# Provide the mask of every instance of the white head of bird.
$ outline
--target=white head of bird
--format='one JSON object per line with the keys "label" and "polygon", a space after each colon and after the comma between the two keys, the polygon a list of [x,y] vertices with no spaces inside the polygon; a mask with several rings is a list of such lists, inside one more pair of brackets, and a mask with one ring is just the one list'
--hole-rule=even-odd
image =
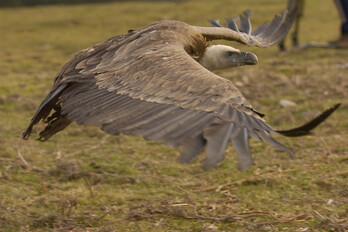
{"label": "white head of bird", "polygon": [[206,50],[198,60],[200,64],[204,67],[209,70],[214,70],[240,66],[245,65],[254,65],[258,63],[258,59],[256,55],[252,53],[248,52],[241,51],[238,49],[225,45],[212,45],[206,49]]}

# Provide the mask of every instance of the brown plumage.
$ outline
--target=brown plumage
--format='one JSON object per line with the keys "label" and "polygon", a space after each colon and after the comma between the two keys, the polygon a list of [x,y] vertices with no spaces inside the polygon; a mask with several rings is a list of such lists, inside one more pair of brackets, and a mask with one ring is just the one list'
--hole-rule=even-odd
{"label": "brown plumage", "polygon": [[[172,147],[183,146],[183,151],[179,161],[185,163],[191,161],[206,146],[206,160],[203,168],[213,167],[222,161],[227,144],[231,140],[240,159],[239,168],[244,169],[253,163],[250,155],[248,141],[249,136],[266,141],[286,151],[293,157],[292,152],[271,138],[269,133],[274,131],[251,106],[236,87],[228,80],[218,76],[205,68],[198,62],[208,47],[208,40],[221,39],[233,40],[253,46],[266,47],[276,43],[288,31],[294,18],[295,13],[288,14],[284,12],[281,16],[277,16],[269,26],[261,26],[255,33],[236,31],[231,28],[215,27],[197,27],[188,25],[182,22],[168,20],[156,22],[142,28],[97,44],[78,53],[60,70],[50,92],[40,106],[23,135],[24,140],[29,137],[34,125],[44,119],[47,127],[41,132],[39,140],[44,141],[65,128],[73,121],[82,124],[94,125],[111,134],[121,133],[139,135],[147,139],[165,143]],[[241,25],[241,29],[251,26],[248,17]],[[250,55],[252,64],[258,62]]]}

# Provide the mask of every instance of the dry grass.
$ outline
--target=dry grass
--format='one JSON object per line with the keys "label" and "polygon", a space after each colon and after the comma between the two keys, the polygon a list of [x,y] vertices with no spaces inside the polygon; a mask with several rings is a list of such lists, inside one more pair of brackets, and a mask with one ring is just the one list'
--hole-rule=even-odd
{"label": "dry grass", "polygon": [[[251,149],[257,165],[242,174],[236,170],[236,158],[232,146],[228,148],[224,163],[216,169],[206,172],[200,168],[199,159],[191,165],[180,165],[175,162],[180,152],[154,142],[149,142],[134,136],[112,136],[92,127],[71,126],[45,143],[33,140],[23,141],[20,136],[37,107],[47,93],[58,70],[74,53],[97,42],[163,18],[178,19],[195,25],[207,25],[206,19],[231,17],[248,8],[254,9],[254,26],[269,20],[284,8],[286,2],[251,0],[241,1],[231,0],[211,1],[194,0],[179,3],[171,2],[128,2],[82,5],[0,9],[0,229],[6,231],[342,231],[348,230],[348,147],[347,136],[348,120],[347,115],[348,93],[348,50],[313,49],[297,52],[279,53],[276,47],[268,49],[240,47],[258,54],[260,62],[257,66],[221,71],[221,75],[234,81],[256,109],[267,114],[266,120],[276,128],[285,129],[298,125],[338,102],[343,102],[342,107],[310,136],[292,139],[278,138],[282,142],[295,150],[298,159],[291,160],[283,153],[266,144],[251,141]],[[332,2],[324,0],[308,1],[300,35],[302,42],[314,40],[323,42],[335,39],[338,35],[338,16]],[[280,108],[279,99],[287,99],[298,103],[294,108]]]}

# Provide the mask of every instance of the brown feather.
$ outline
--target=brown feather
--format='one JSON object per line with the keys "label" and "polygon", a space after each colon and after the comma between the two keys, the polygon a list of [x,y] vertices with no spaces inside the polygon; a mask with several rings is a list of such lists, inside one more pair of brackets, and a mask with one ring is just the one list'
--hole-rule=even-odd
{"label": "brown feather", "polygon": [[[39,109],[28,128],[25,138],[29,136],[32,126],[41,119],[45,119],[51,109],[55,111],[50,119],[46,128],[40,135],[45,140],[66,127],[71,121],[75,121],[79,124],[90,124],[100,127],[105,131],[112,134],[122,133],[139,135],[147,139],[159,141],[174,147],[184,145],[182,160],[187,161],[196,156],[206,143],[207,160],[204,167],[209,168],[216,165],[223,159],[225,149],[229,140],[238,141],[233,137],[243,132],[243,138],[251,136],[268,141],[272,144],[289,152],[289,150],[278,144],[269,136],[268,132],[274,131],[251,106],[237,88],[228,80],[218,76],[201,66],[195,58],[201,56],[208,45],[204,36],[191,26],[177,21],[164,20],[149,25],[121,36],[115,37],[86,49],[77,54],[62,68],[57,77],[50,93]],[[238,155],[245,156],[244,160],[251,161],[247,143],[244,138]],[[244,168],[250,164],[242,164]],[[188,141],[193,141],[192,147]],[[193,151],[192,155],[186,154]]]}

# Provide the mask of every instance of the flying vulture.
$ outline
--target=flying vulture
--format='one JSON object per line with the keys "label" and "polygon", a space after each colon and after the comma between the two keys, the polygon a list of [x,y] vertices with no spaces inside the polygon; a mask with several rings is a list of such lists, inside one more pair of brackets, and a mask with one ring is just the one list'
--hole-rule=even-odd
{"label": "flying vulture", "polygon": [[[65,64],[56,77],[52,89],[39,107],[23,135],[23,139],[28,139],[34,125],[43,120],[47,125],[39,134],[39,140],[44,141],[65,128],[73,121],[81,125],[94,125],[111,134],[139,135],[148,140],[162,142],[172,147],[183,146],[179,162],[187,163],[200,154],[204,147],[206,156],[203,168],[208,169],[222,162],[227,144],[231,141],[239,159],[238,169],[245,169],[253,164],[248,142],[250,136],[260,141],[265,141],[287,152],[293,158],[293,152],[273,139],[269,133],[277,131],[267,124],[260,114],[253,108],[232,82],[215,74],[210,70],[257,63],[257,57],[253,54],[223,45],[209,46],[209,41],[220,39],[233,41],[252,46],[267,47],[276,43],[287,33],[296,16],[296,11],[276,15],[271,23],[262,25],[252,32],[249,18],[251,14],[248,10],[239,17],[240,27],[236,24],[237,19],[227,20],[227,27],[223,27],[216,21],[211,21],[214,27],[192,26],[182,22],[169,20],[158,21],[137,30],[132,30],[123,35],[117,36],[81,51]],[[331,109],[314,121],[309,127],[313,128],[334,109]],[[288,135],[304,134],[308,133],[308,128],[302,127],[294,132],[288,131]]]}

